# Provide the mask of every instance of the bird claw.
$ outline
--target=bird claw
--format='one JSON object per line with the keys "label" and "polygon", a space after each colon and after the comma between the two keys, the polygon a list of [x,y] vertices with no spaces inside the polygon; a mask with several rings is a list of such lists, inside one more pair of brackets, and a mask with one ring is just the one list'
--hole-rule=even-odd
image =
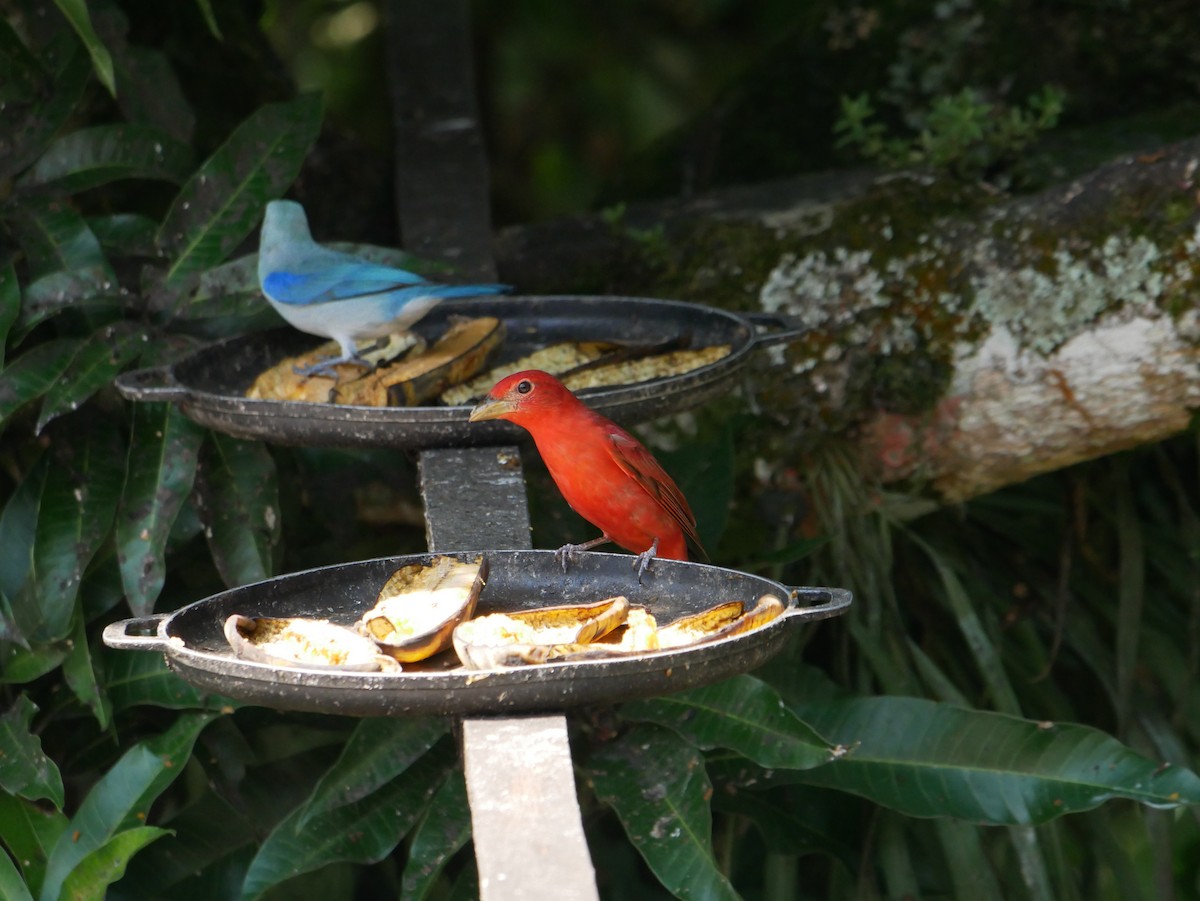
{"label": "bird claw", "polygon": [[659,542],[657,536],[653,541],[652,545],[645,551],[638,554],[634,559],[633,566],[636,570],[638,583],[641,584],[643,574],[649,566],[652,560],[656,558]]}
{"label": "bird claw", "polygon": [[570,544],[568,543],[557,549],[554,553],[555,559],[561,566],[564,573],[566,573],[570,564],[576,562],[580,553],[581,545]]}
{"label": "bird claw", "polygon": [[322,375],[338,379],[336,367],[341,364],[356,365],[369,370],[375,367],[367,361],[357,357],[340,356],[327,358],[307,366],[294,366],[293,370],[295,374],[307,377]]}
{"label": "bird claw", "polygon": [[562,567],[565,574],[569,565],[577,561],[581,552],[592,549],[611,540],[606,534],[580,544],[565,544],[554,552],[555,557]]}

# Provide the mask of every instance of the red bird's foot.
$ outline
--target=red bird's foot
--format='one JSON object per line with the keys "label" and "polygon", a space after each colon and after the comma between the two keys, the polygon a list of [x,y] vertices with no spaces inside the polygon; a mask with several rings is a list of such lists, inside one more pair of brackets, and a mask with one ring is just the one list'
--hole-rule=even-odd
{"label": "red bird's foot", "polygon": [[642,577],[652,560],[656,557],[659,544],[657,536],[653,541],[652,545],[645,551],[637,555],[633,565],[637,572],[637,578],[640,585]]}
{"label": "red bird's foot", "polygon": [[564,573],[568,570],[568,566],[576,561],[580,553],[605,543],[611,540],[606,534],[594,539],[578,544],[566,544],[555,551],[555,557],[562,567]]}

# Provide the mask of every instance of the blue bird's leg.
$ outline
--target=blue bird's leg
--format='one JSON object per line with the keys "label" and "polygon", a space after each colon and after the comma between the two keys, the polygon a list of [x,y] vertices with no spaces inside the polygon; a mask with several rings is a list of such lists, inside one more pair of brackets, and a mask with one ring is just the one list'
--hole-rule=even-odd
{"label": "blue bird's leg", "polygon": [[369,370],[374,369],[374,364],[358,356],[355,342],[351,339],[347,340],[337,339],[342,351],[341,356],[327,357],[308,366],[296,366],[292,368],[296,374],[304,376],[325,375],[337,379],[336,367],[341,364],[347,364],[359,366]]}

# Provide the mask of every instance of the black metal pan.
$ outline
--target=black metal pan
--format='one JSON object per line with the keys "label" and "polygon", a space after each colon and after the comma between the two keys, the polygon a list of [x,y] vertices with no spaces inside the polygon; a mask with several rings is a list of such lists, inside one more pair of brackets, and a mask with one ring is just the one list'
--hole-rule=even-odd
{"label": "black metal pan", "polygon": [[[170,366],[128,372],[117,380],[118,389],[131,400],[175,402],[195,422],[238,437],[309,446],[380,446],[412,449],[512,443],[524,434],[516,426],[500,421],[469,424],[467,406],[374,407],[248,399],[244,395],[257,375],[284,358],[312,349],[321,340],[288,328],[231,339],[209,346]],[[750,317],[679,301],[621,297],[534,296],[486,298],[443,302],[414,327],[427,338],[442,333],[451,315],[498,315],[506,324],[507,338],[492,366],[561,340],[653,343],[682,338],[692,348],[718,344],[731,344],[731,353],[719,361],[682,374],[631,385],[589,390],[585,395],[589,406],[627,425],[698,405],[726,389],[755,349],[796,337],[801,332],[760,329],[759,325],[785,327],[778,317]]]}
{"label": "black metal pan", "polygon": [[[247,702],[280,709],[353,715],[478,715],[551,710],[665,694],[709,683],[755,668],[779,651],[800,625],[839,615],[851,604],[851,593],[842,589],[785,587],[766,578],[704,564],[655,559],[639,585],[626,554],[586,553],[564,575],[552,551],[484,551],[491,569],[475,615],[594,601],[621,594],[650,609],[660,624],[734,599],[752,604],[766,592],[786,602],[785,613],[754,631],[685,648],[617,657],[483,670],[445,668],[457,663],[452,651],[413,671],[370,673],[275,666],[234,657],[223,634],[224,621],[231,615],[322,618],[349,625],[374,605],[379,588],[400,565],[428,561],[432,554],[385,558],[314,569],[222,592],[171,613],[120,621],[107,626],[103,640],[113,648],[163,652],[170,667],[195,687]],[[453,552],[451,556],[473,559],[482,552]]]}

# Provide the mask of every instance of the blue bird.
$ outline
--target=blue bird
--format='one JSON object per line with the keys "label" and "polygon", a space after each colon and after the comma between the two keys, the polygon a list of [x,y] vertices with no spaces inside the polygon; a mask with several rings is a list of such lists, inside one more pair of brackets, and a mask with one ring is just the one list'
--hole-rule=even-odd
{"label": "blue bird", "polygon": [[302,205],[292,201],[278,200],[267,204],[260,240],[258,274],[261,290],[275,310],[292,326],[304,332],[338,341],[342,354],[296,371],[306,375],[333,373],[335,365],[349,363],[370,368],[371,364],[357,355],[357,340],[380,337],[407,330],[444,298],[465,297],[506,292],[511,288],[501,284],[445,285],[431,283],[406,270],[372,263],[358,257],[325,248],[313,241]]}

